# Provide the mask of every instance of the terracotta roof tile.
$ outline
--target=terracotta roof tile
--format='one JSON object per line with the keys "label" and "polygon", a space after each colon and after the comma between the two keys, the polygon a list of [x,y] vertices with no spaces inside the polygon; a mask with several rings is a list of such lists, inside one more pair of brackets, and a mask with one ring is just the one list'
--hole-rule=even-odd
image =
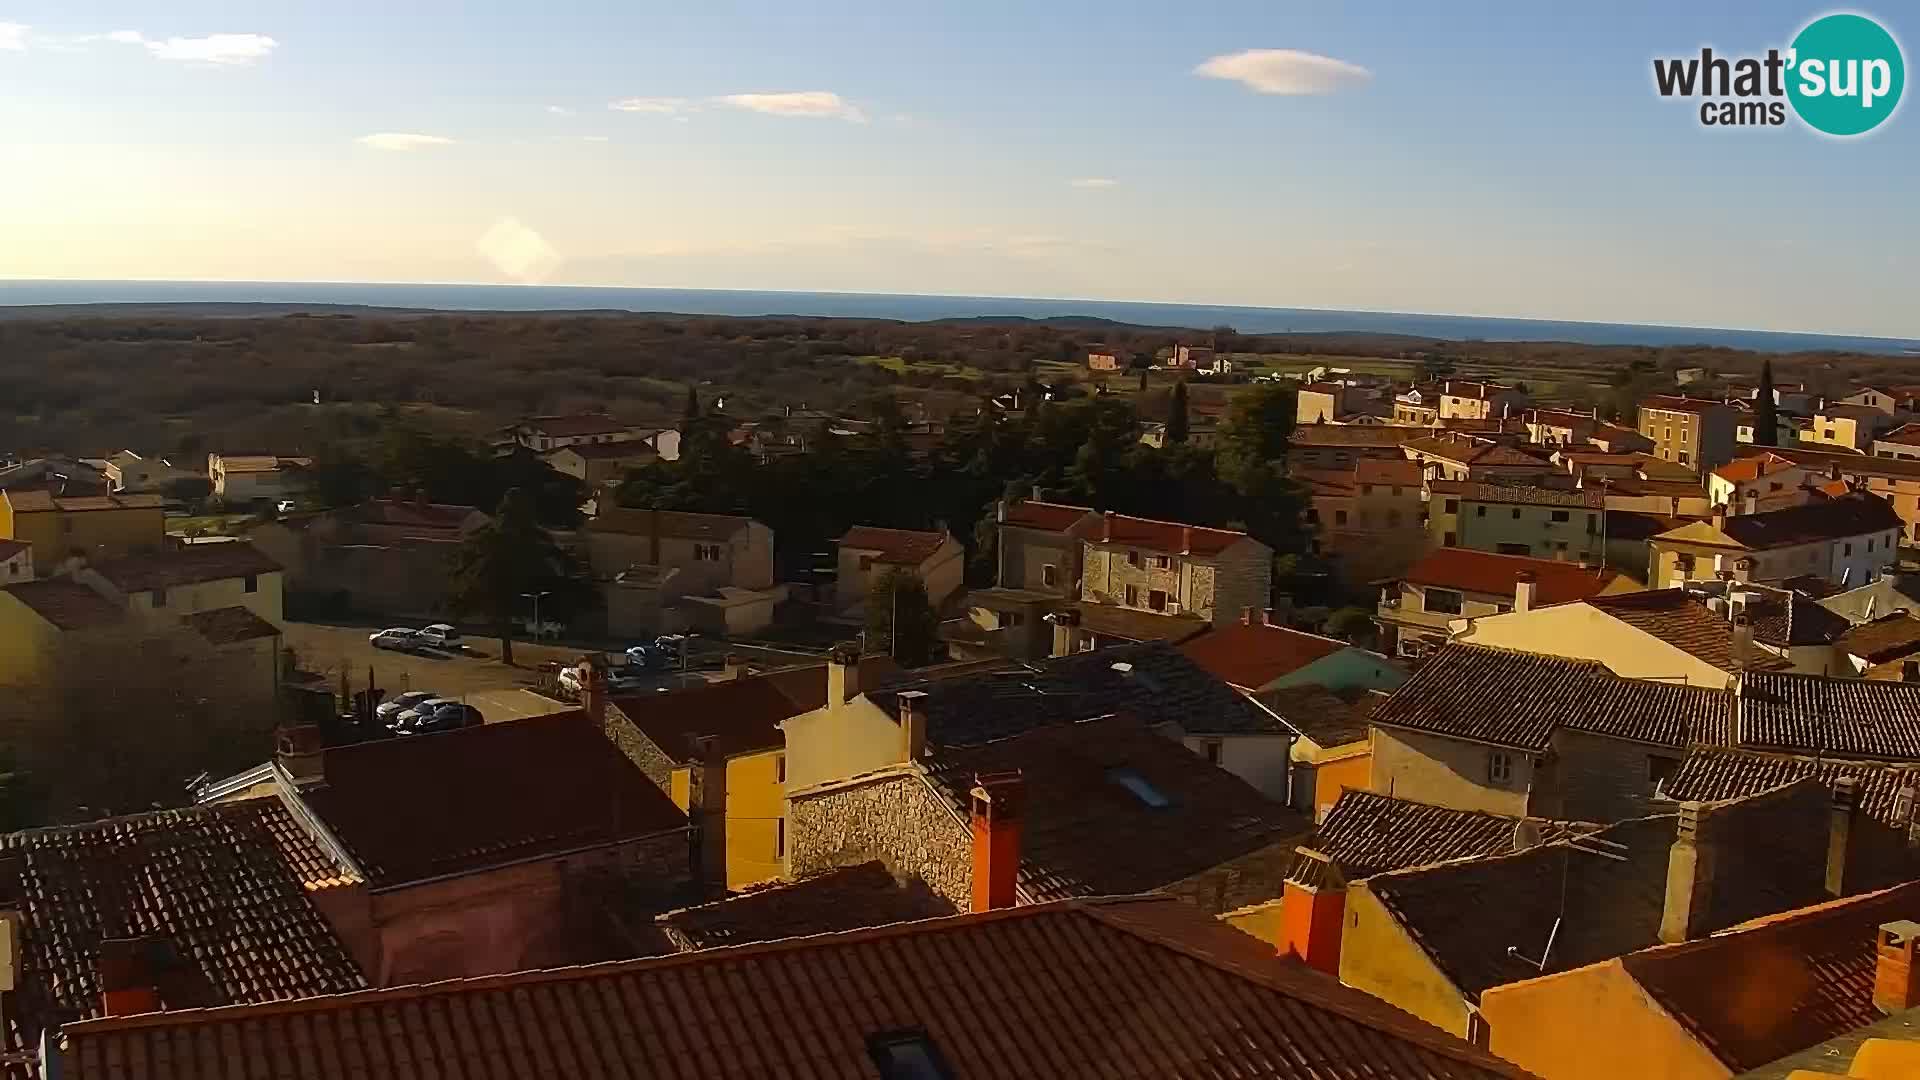
{"label": "terracotta roof tile", "polygon": [[265,798],[203,808],[164,811],[0,836],[0,871],[21,915],[16,990],[9,994],[8,1037],[13,1047],[33,1046],[43,1027],[102,1015],[97,961],[102,939],[153,936],[170,941],[181,964],[161,987],[167,1009],[275,1001],[362,989],[367,982],[302,887],[307,872],[328,860],[277,799]]}
{"label": "terracotta roof tile", "polygon": [[1087,519],[1088,515],[1097,515],[1092,508],[1030,500],[1024,500],[1009,503],[1004,524],[1053,532],[1065,532]]}
{"label": "terracotta roof tile", "polygon": [[1430,429],[1422,427],[1368,424],[1350,425],[1328,424],[1302,424],[1294,427],[1289,440],[1290,445],[1302,447],[1398,447],[1413,439],[1423,437]]}
{"label": "terracotta roof tile", "polygon": [[[1230,1075],[1267,1080],[1329,1080],[1358,1073],[1411,1080],[1522,1078],[1528,1074],[1315,971],[1274,957],[1271,947],[1169,899],[1066,902],[653,959],[455,981],[266,1007],[155,1014],[68,1027],[65,1075],[71,1080],[160,1080],[160,1061],[175,1075],[218,1075],[227,1080],[331,1080],[346,1062],[366,1063],[391,1080],[512,1073],[576,1077],[874,1076],[872,1039],[886,1032],[921,1032],[957,1080],[1013,1076]],[[241,1046],[275,1047],[279,1052],[235,1052]]]}
{"label": "terracotta roof tile", "polygon": [[1337,693],[1319,685],[1300,685],[1275,688],[1258,692],[1253,696],[1324,750],[1365,741],[1368,736],[1368,722],[1373,710],[1386,699],[1386,694],[1370,691],[1356,693],[1349,691]]}
{"label": "terracotta roof tile", "polygon": [[1405,445],[1409,450],[1471,466],[1537,466],[1543,469],[1550,468],[1550,463],[1543,458],[1495,442],[1461,437],[1451,438],[1435,436],[1409,441]]}
{"label": "terracotta roof tile", "polygon": [[297,793],[346,847],[371,888],[378,889],[497,866],[527,858],[604,845],[685,828],[688,818],[578,710],[440,733],[333,748],[324,753],[324,781]]}
{"label": "terracotta roof tile", "polygon": [[1231,623],[1202,633],[1179,646],[1181,653],[1210,674],[1234,686],[1254,690],[1330,655],[1353,648],[1349,643],[1281,626],[1258,624]]}
{"label": "terracotta roof tile", "polygon": [[534,417],[521,423],[530,431],[552,437],[573,437],[624,432],[634,426],[603,413],[588,413],[567,415]]}
{"label": "terracotta roof tile", "polygon": [[183,616],[181,621],[209,642],[216,645],[281,636],[281,631],[271,623],[260,617],[244,606],[234,606],[192,613]]}
{"label": "terracotta roof tile", "polygon": [[641,439],[614,442],[569,444],[549,453],[572,453],[586,460],[635,460],[658,458],[658,452],[652,445]]}
{"label": "terracotta roof tile", "polygon": [[1732,483],[1741,483],[1801,467],[1793,461],[1770,452],[1763,452],[1753,456],[1735,460],[1713,470],[1713,475]]}
{"label": "terracotta roof tile", "polygon": [[945,531],[928,531],[893,529],[868,526],[857,526],[851,529],[838,540],[839,547],[860,551],[874,551],[876,561],[889,565],[917,567],[933,556],[951,538]]}
{"label": "terracotta roof tile", "polygon": [[1904,529],[1904,522],[1885,500],[1867,493],[1859,493],[1790,508],[1728,517],[1719,528],[1732,540],[1749,550],[1763,550],[1826,540],[1839,540],[1887,531],[1899,532]]}
{"label": "terracotta roof tile", "polygon": [[1118,605],[1089,602],[1068,605],[1077,615],[1079,627],[1102,637],[1119,638],[1134,642],[1163,641],[1177,645],[1211,628],[1211,622],[1194,615],[1157,613],[1126,608]]}
{"label": "terracotta roof tile", "polygon": [[1432,493],[1458,496],[1462,501],[1510,504],[1571,507],[1599,510],[1604,508],[1604,493],[1596,488],[1582,489],[1551,488],[1534,485],[1512,485],[1474,481],[1432,480],[1428,486]]}
{"label": "terracotta roof tile", "polygon": [[1423,472],[1419,463],[1411,460],[1397,459],[1364,458],[1355,462],[1352,472],[1354,482],[1364,484],[1417,487],[1423,482]]}
{"label": "terracotta roof tile", "polygon": [[1402,579],[1412,584],[1435,586],[1480,594],[1512,597],[1521,572],[1532,572],[1536,582],[1535,603],[1540,606],[1596,597],[1620,576],[1612,569],[1586,569],[1577,563],[1484,552],[1463,548],[1438,548],[1428,553],[1405,572]]}
{"label": "terracotta roof tile", "polygon": [[162,496],[155,494],[138,494],[71,496],[57,496],[43,489],[22,490],[10,489],[2,493],[17,512],[43,512],[57,509],[69,513],[129,509],[159,509],[162,505]]}
{"label": "terracotta roof tile", "polygon": [[1902,610],[1870,622],[1850,628],[1834,642],[1842,651],[1865,660],[1869,664],[1878,664],[1920,651],[1920,620]]}
{"label": "terracotta roof tile", "polygon": [[1110,513],[1106,513],[1090,541],[1105,546],[1138,548],[1172,554],[1189,554],[1205,557],[1217,555],[1240,541],[1255,542],[1243,531],[1211,528]]}
{"label": "terracotta roof tile", "polygon": [[421,502],[400,498],[382,498],[369,500],[347,511],[363,523],[444,530],[457,530],[481,510],[470,505]]}
{"label": "terracotta roof tile", "polygon": [[1356,789],[1344,790],[1320,825],[1311,846],[1331,858],[1349,881],[1375,874],[1463,858],[1505,855],[1521,849],[1517,839],[1522,823],[1533,823],[1532,843],[1550,842],[1581,832],[1594,831],[1598,826],[1573,826],[1566,823],[1447,808]]}
{"label": "terracotta roof tile", "polygon": [[1752,673],[1741,679],[1739,714],[1739,745],[1746,748],[1911,761],[1920,759],[1920,684],[1782,673]]}
{"label": "terracotta roof tile", "polygon": [[1750,796],[1811,777],[1829,786],[1840,777],[1851,777],[1859,783],[1859,809],[1864,815],[1885,825],[1905,831],[1909,823],[1897,810],[1899,792],[1905,787],[1920,787],[1920,764],[1880,764],[1712,747],[1695,747],[1661,786],[1661,793],[1670,800],[1711,802]]}
{"label": "terracotta roof tile", "polygon": [[1638,405],[1642,409],[1683,412],[1698,414],[1722,409],[1731,408],[1725,401],[1713,399],[1703,399],[1669,395],[1655,395],[1644,399]]}
{"label": "terracotta roof tile", "polygon": [[[777,749],[785,745],[779,722],[821,707],[825,703],[827,675],[824,663],[664,693],[621,694],[609,698],[661,752],[676,762],[691,760],[694,738],[711,737],[713,751],[723,756]],[[901,679],[901,669],[885,656],[862,658],[858,685],[873,690]]]}
{"label": "terracotta roof tile", "polygon": [[127,612],[92,590],[69,579],[52,578],[4,586],[0,589],[25,605],[50,624],[62,630],[79,630],[116,624],[127,618]]}
{"label": "terracotta roof tile", "polygon": [[955,914],[951,903],[936,895],[917,879],[899,880],[879,861],[834,869],[786,882],[769,883],[712,903],[663,914],[655,920],[676,950],[685,951],[844,931]]}
{"label": "terracotta roof tile", "polygon": [[[1710,611],[1702,600],[1681,589],[1663,589],[1590,598],[1586,602],[1594,608],[1723,671],[1734,672],[1740,666],[1735,662],[1733,628],[1729,619]],[[1754,669],[1777,669],[1791,666],[1787,659],[1754,649],[1747,666]]]}
{"label": "terracotta roof tile", "polygon": [[197,544],[171,550],[132,555],[91,563],[89,569],[98,574],[123,593],[134,593],[213,581],[281,572],[283,568],[279,563],[247,541]]}

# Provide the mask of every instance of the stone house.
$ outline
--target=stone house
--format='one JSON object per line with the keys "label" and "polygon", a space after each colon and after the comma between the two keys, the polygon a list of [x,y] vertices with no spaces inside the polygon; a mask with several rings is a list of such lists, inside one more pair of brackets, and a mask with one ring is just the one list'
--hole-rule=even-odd
{"label": "stone house", "polygon": [[637,439],[616,442],[567,444],[540,456],[558,472],[580,479],[592,492],[621,482],[629,470],[636,469],[660,459],[660,454],[648,443]]}
{"label": "stone house", "polygon": [[1396,575],[1422,555],[1428,546],[1423,475],[1415,462],[1367,459],[1356,462],[1350,472],[1294,470],[1294,477],[1307,483],[1311,501],[1307,517],[1317,530],[1317,550],[1336,559],[1342,578],[1355,585]]}
{"label": "stone house", "polygon": [[1654,443],[1654,453],[1662,459],[1703,472],[1708,471],[1734,458],[1737,445],[1736,425],[1741,411],[1724,401],[1657,394],[1640,402],[1638,409],[1638,431]]}
{"label": "stone house", "polygon": [[726,634],[755,632],[772,623],[774,607],[787,593],[774,582],[773,534],[765,525],[745,517],[644,509],[610,508],[586,522],[583,531],[590,566],[603,591],[608,632],[618,637],[637,637],[691,627],[707,632]]}
{"label": "stone house", "polygon": [[174,480],[203,476],[199,472],[174,466],[170,461],[162,458],[148,458],[123,448],[104,459],[104,474],[111,491],[117,493],[160,493]]}
{"label": "stone house", "polygon": [[1428,481],[1428,528],[1431,547],[1457,547],[1506,554],[1601,564],[1606,550],[1601,519],[1606,509],[1606,498],[1600,491],[1437,479]]}
{"label": "stone house", "polygon": [[288,498],[298,495],[304,487],[304,471],[313,464],[311,458],[268,455],[223,455],[215,453],[208,456],[208,475],[213,487],[213,495],[231,505]]}
{"label": "stone house", "polygon": [[1099,532],[1083,541],[1080,599],[1087,603],[1166,615],[1190,615],[1220,626],[1237,619],[1245,609],[1264,609],[1271,603],[1272,549],[1244,533],[1107,513],[1101,516]]}
{"label": "stone house", "polygon": [[447,617],[453,559],[462,540],[491,519],[476,507],[397,497],[371,499],[357,505],[322,512],[291,515],[251,527],[246,534],[254,545],[285,566],[286,588],[301,604],[392,617],[434,620]]}
{"label": "stone house", "polygon": [[1463,618],[1470,620],[1515,610],[1517,605],[1545,607],[1599,596],[1638,591],[1639,584],[1610,568],[1591,569],[1572,562],[1507,555],[1446,546],[1428,553],[1383,590],[1375,620],[1382,633],[1381,649],[1388,654],[1411,659],[1422,657],[1452,638],[1452,624]]}
{"label": "stone house", "polygon": [[1553,474],[1555,466],[1547,459],[1489,439],[1449,432],[1408,441],[1402,445],[1403,456],[1419,465],[1424,475],[1432,479],[1458,481],[1497,481],[1505,483],[1537,482]]}
{"label": "stone house", "polygon": [[1071,600],[1079,595],[1084,540],[1097,535],[1102,526],[1101,515],[1090,508],[1031,499],[996,503],[998,547],[995,580],[998,587],[1046,594]]}
{"label": "stone house", "polygon": [[1407,458],[1402,448],[1408,441],[1430,434],[1426,428],[1401,425],[1350,425],[1330,423],[1300,423],[1294,428],[1288,442],[1287,466],[1291,469],[1350,471],[1358,460],[1365,458],[1391,460]]}
{"label": "stone house", "polygon": [[1871,581],[1898,562],[1903,522],[1886,500],[1863,491],[1785,509],[1730,516],[1717,507],[1710,520],[1690,522],[1651,538],[1651,588],[1673,588],[1689,582],[1718,580],[1724,571],[1742,580],[1779,581],[1808,575],[1842,587]]}
{"label": "stone house", "polygon": [[854,526],[838,540],[835,610],[848,617],[863,618],[870,591],[891,571],[899,570],[913,574],[925,586],[928,602],[936,612],[962,587],[965,567],[965,548],[945,530],[925,531]]}
{"label": "stone house", "polygon": [[90,562],[75,571],[72,577],[138,618],[169,623],[188,615],[238,607],[274,626],[283,624],[283,568],[276,560],[246,541],[234,541],[193,545]]}
{"label": "stone house", "polygon": [[55,496],[41,488],[0,489],[0,540],[16,540],[30,545],[32,563],[38,574],[49,575],[69,569],[74,560],[111,558],[158,550],[167,545],[161,496],[148,494],[83,496]]}

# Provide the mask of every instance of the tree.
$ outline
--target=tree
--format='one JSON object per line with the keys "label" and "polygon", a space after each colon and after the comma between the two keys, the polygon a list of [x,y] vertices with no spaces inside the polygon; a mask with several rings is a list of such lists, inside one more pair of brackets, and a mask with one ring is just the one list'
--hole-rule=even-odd
{"label": "tree", "polygon": [[1188,393],[1186,380],[1182,379],[1176,383],[1171,392],[1168,408],[1165,432],[1165,444],[1172,445],[1186,442],[1189,434]]}
{"label": "tree", "polygon": [[931,607],[924,583],[910,570],[895,566],[878,578],[870,589],[866,604],[867,641],[869,646],[880,645],[897,664],[907,668],[921,667],[931,662],[937,637],[938,617]]}
{"label": "tree", "polygon": [[1147,392],[1148,386],[1149,368],[1145,366],[1141,366],[1138,370],[1138,392],[1143,393]]}
{"label": "tree", "polygon": [[683,420],[694,421],[700,419],[701,411],[697,389],[693,384],[689,383],[686,389],[685,403],[683,411]]}
{"label": "tree", "polygon": [[1333,612],[1328,618],[1324,628],[1327,635],[1366,648],[1371,648],[1375,641],[1377,630],[1371,610],[1360,607],[1343,607]]}
{"label": "tree", "polygon": [[163,494],[168,500],[191,504],[207,498],[212,494],[213,488],[211,480],[203,476],[194,475],[178,477],[168,481],[163,487]]}
{"label": "tree", "polygon": [[449,600],[456,611],[480,617],[498,626],[502,663],[512,664],[512,627],[515,614],[532,607],[527,594],[540,593],[541,609],[563,621],[576,612],[597,602],[598,595],[575,560],[538,524],[530,499],[517,487],[505,493],[492,520],[469,535],[456,552]]}
{"label": "tree", "polygon": [[1753,444],[1763,446],[1777,446],[1777,422],[1773,378],[1770,358],[1765,358],[1762,363],[1758,388],[1754,402],[1753,423]]}

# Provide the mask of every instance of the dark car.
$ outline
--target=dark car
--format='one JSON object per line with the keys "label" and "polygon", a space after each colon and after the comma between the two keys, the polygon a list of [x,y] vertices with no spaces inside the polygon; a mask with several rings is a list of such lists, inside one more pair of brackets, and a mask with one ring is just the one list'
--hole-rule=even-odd
{"label": "dark car", "polygon": [[410,729],[402,729],[402,734],[424,734],[455,730],[466,727],[477,726],[484,723],[484,717],[480,710],[473,706],[456,702],[442,706],[418,721]]}

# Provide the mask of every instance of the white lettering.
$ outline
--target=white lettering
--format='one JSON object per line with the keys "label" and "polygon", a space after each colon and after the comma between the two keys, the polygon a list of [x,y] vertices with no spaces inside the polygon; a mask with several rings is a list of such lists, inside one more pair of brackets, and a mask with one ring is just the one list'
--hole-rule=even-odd
{"label": "white lettering", "polygon": [[1870,107],[1875,97],[1884,97],[1890,89],[1890,65],[1884,58],[1866,61],[1863,83],[1862,103],[1863,108]]}
{"label": "white lettering", "polygon": [[1824,95],[1826,91],[1824,61],[1816,58],[1810,58],[1800,62],[1798,66],[1801,78],[1802,92],[1806,96],[1816,97]]}
{"label": "white lettering", "polygon": [[1835,60],[1829,61],[1829,93],[1833,96],[1841,98],[1857,95],[1859,89],[1858,68],[1858,60],[1849,59],[1844,61]]}

